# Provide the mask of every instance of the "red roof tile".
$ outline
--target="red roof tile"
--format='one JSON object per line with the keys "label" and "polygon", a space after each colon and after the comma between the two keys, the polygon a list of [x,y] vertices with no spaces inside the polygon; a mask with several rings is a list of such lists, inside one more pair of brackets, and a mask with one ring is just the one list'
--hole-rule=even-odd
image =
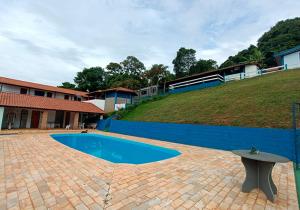
{"label": "red roof tile", "polygon": [[120,92],[124,92],[136,94],[136,92],[134,90],[122,87],[115,87],[117,88],[112,88],[103,90],[99,90],[89,93],[90,96],[92,94],[95,93],[109,92],[111,91]]}
{"label": "red roof tile", "polygon": [[37,96],[19,94],[11,93],[6,93],[2,92],[1,94],[0,92],[0,106],[18,107],[23,108],[43,109],[48,110],[58,110],[78,112],[94,113],[98,113],[102,114],[105,112],[91,103],[84,102],[74,101],[52,98]]}
{"label": "red roof tile", "polygon": [[82,96],[87,96],[87,92],[73,90],[69,89],[46,85],[35,83],[19,80],[4,77],[0,77],[0,83],[11,85],[13,85],[23,87],[32,88],[42,90],[57,92],[62,93],[75,95]]}

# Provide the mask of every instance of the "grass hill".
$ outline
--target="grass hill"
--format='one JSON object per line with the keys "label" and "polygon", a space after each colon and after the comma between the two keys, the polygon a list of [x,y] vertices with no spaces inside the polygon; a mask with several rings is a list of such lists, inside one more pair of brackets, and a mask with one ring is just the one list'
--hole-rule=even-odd
{"label": "grass hill", "polygon": [[291,111],[292,103],[296,101],[300,101],[300,69],[297,69],[265,75],[245,80],[230,82],[217,87],[177,94],[172,94],[162,99],[141,104],[124,116],[123,120],[138,121],[174,122],[179,123],[209,124],[214,125],[228,125],[254,127],[265,127],[288,128],[292,127],[292,116]]}

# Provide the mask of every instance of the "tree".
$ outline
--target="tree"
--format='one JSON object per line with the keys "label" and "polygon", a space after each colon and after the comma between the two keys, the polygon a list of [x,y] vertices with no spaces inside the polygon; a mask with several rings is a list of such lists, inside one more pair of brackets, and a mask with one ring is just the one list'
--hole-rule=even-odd
{"label": "tree", "polygon": [[215,60],[209,59],[207,60],[203,59],[199,59],[196,63],[196,64],[191,67],[189,71],[189,75],[190,75],[194,74],[208,71],[217,69],[218,68],[217,63]]}
{"label": "tree", "polygon": [[243,50],[239,52],[234,56],[229,56],[225,62],[220,65],[220,69],[221,68],[229,66],[243,62],[254,61],[260,64],[265,67],[271,67],[277,65],[274,58],[274,53],[282,51],[287,49],[292,48],[300,44],[300,19],[298,16],[297,18],[284,20],[285,21],[280,21],[268,31],[263,34],[257,41],[257,47],[252,45],[247,49]]}
{"label": "tree", "polygon": [[253,45],[250,45],[248,48],[239,52],[234,56],[230,56],[225,62],[220,65],[220,68],[222,68],[245,62],[253,62],[262,63],[263,57],[261,53],[257,47]]}
{"label": "tree", "polygon": [[76,89],[76,85],[69,82],[64,82],[61,84],[63,85],[57,86],[61,88],[71,89],[75,90]]}
{"label": "tree", "polygon": [[141,88],[141,82],[138,80],[132,78],[128,78],[129,77],[125,78],[120,79],[122,80],[117,80],[113,82],[111,87],[123,87],[131,89],[136,90]]}
{"label": "tree", "polygon": [[143,75],[144,75],[145,68],[144,64],[135,57],[133,56],[128,56],[126,59],[119,64],[117,63],[110,63],[106,68],[108,72],[107,83],[108,87],[117,87],[119,86],[128,88],[133,89],[139,89],[145,86],[146,84],[146,80]]}
{"label": "tree", "polygon": [[144,70],[146,69],[143,63],[136,58],[137,57],[132,56],[128,56],[125,60],[121,62],[122,70],[123,68],[124,73],[133,77],[140,78]]}
{"label": "tree", "polygon": [[185,76],[189,74],[189,69],[190,71],[191,66],[195,65],[196,61],[196,51],[193,49],[180,48],[177,52],[177,54],[175,58],[172,62],[174,64],[174,68],[173,69],[177,78]]}
{"label": "tree", "polygon": [[106,74],[103,68],[99,67],[93,67],[89,68],[84,68],[82,72],[78,72],[76,77],[74,78],[74,82],[76,83],[79,90],[86,91],[90,91],[90,92],[106,88],[105,82],[105,78]]}
{"label": "tree", "polygon": [[264,62],[267,66],[272,66],[276,65],[275,61],[273,56],[274,52],[279,52],[288,49],[292,48],[300,44],[300,19],[298,16],[297,18],[284,20],[285,21],[280,21],[267,32],[264,33],[258,40],[258,47],[264,57],[265,57]]}
{"label": "tree", "polygon": [[149,70],[145,71],[145,77],[148,81],[148,85],[157,85],[163,88],[165,94],[166,85],[166,82],[169,81],[174,80],[176,76],[169,71],[168,70],[168,66],[166,66],[162,64],[153,64],[151,68]]}
{"label": "tree", "polygon": [[257,48],[255,48],[252,53],[249,57],[249,60],[247,61],[251,62],[252,61],[257,63],[262,66],[265,58],[261,51]]}
{"label": "tree", "polygon": [[158,81],[165,81],[166,79],[167,74],[168,70],[168,66],[164,66],[163,64],[154,64],[149,70],[145,71],[145,76],[148,81],[149,81],[149,85],[156,85],[160,82]]}
{"label": "tree", "polygon": [[110,62],[112,63],[110,63],[106,66],[107,72],[109,75],[122,74],[124,73],[122,66],[118,63]]}

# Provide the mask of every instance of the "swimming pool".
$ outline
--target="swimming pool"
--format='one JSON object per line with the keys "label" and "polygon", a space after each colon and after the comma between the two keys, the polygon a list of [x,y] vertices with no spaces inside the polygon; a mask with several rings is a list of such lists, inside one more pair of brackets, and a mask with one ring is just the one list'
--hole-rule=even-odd
{"label": "swimming pool", "polygon": [[176,150],[166,148],[152,145],[144,143],[127,140],[114,137],[107,136],[96,134],[52,134],[51,137],[57,141],[65,145],[85,153],[96,157],[101,158],[114,163],[119,163],[140,164],[153,162],[168,159],[182,154]]}

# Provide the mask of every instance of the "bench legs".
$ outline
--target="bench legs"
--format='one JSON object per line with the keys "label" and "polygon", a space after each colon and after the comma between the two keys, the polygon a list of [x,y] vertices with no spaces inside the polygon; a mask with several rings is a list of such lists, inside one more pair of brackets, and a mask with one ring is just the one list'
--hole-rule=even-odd
{"label": "bench legs", "polygon": [[269,200],[273,202],[275,198],[275,194],[277,194],[277,189],[272,179],[272,170],[275,164],[276,163],[260,161],[244,158],[242,156],[242,162],[244,165],[246,172],[246,177],[244,182],[242,186],[242,192],[250,192],[253,188],[258,188],[263,191]]}

